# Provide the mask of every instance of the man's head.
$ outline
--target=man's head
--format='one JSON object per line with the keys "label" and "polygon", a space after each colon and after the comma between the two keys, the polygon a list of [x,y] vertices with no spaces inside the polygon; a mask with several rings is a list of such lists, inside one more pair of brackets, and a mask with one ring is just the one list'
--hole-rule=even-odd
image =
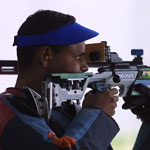
{"label": "man's head", "polygon": [[[26,35],[36,35],[48,32],[59,28],[62,26],[73,23],[75,22],[75,18],[73,16],[67,15],[53,11],[47,10],[40,10],[42,11],[38,11],[32,15],[29,16],[26,20],[21,26],[18,31],[17,35],[21,36]],[[19,71],[23,72],[27,70],[25,69],[28,69],[32,63],[34,56],[36,51],[40,49],[43,45],[33,45],[29,46],[18,46],[17,49],[18,63]],[[54,52],[59,53],[63,47],[63,46],[52,46],[52,49],[56,50]],[[56,49],[54,48],[56,47]]]}
{"label": "man's head", "polygon": [[[87,70],[87,65],[85,65],[85,61],[83,60],[83,56],[85,52],[85,45],[84,41],[93,37],[97,35],[97,33],[80,25],[75,22],[76,21],[73,16],[54,11],[46,10],[41,10],[28,17],[26,21],[23,23],[18,31],[18,35],[15,38],[14,45],[18,45],[17,50],[19,72],[21,73],[25,72],[39,62],[40,65],[46,69],[48,73],[59,72],[82,72]],[[70,62],[72,56],[72,59],[76,57],[81,66],[80,69],[73,63]],[[66,57],[70,57],[69,59]]]}

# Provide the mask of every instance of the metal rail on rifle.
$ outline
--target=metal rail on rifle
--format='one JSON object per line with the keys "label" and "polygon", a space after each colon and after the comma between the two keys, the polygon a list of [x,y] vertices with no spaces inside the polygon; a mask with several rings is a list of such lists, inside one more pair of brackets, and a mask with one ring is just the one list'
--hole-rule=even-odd
{"label": "metal rail on rifle", "polygon": [[17,74],[17,61],[13,60],[0,60],[0,74],[4,74],[2,75],[9,74]]}

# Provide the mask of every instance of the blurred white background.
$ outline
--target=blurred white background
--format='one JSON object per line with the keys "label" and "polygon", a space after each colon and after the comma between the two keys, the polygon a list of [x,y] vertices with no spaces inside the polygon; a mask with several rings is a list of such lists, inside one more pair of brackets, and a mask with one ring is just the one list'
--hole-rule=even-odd
{"label": "blurred white background", "polygon": [[[116,51],[123,60],[132,60],[133,56],[130,55],[130,50],[134,48],[140,48],[144,49],[144,64],[150,65],[149,55],[150,53],[150,8],[149,10],[150,1],[148,0],[98,0],[34,0],[14,0],[12,1],[8,0],[4,0],[6,1],[1,1],[0,10],[0,60],[16,60],[16,47],[12,47],[13,39],[14,35],[16,35],[18,29],[25,19],[31,14],[40,9],[49,9],[58,11],[70,14],[76,17],[78,23],[93,29],[101,34],[97,37],[86,42],[89,43],[93,43],[103,41],[107,41],[108,45],[111,47],[111,51]],[[124,134],[125,140],[128,139],[128,132],[137,132],[140,126],[141,122],[129,111],[122,110],[121,107],[123,101],[121,97],[114,117],[118,123],[120,127],[120,132],[116,138],[120,138],[118,137]],[[4,91],[6,87],[15,85],[16,75],[0,75],[0,91]]]}

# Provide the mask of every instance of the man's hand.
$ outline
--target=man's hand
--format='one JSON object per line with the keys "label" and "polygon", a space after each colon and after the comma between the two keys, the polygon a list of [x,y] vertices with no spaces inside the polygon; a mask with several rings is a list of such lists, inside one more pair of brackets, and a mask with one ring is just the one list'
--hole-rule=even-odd
{"label": "man's hand", "polygon": [[85,96],[85,98],[83,102],[83,107],[92,107],[101,109],[106,113],[111,116],[113,116],[115,113],[115,109],[117,106],[118,96],[114,96],[118,93],[118,90],[114,88],[106,91],[96,93],[96,94],[92,92],[88,92]]}
{"label": "man's hand", "polygon": [[131,96],[125,97],[123,98],[125,102],[122,106],[123,109],[131,109],[131,110],[133,113],[134,114],[143,121],[150,121],[150,88],[149,88],[146,86],[142,84],[139,84],[135,85],[135,90],[141,93],[141,95],[137,96]]}

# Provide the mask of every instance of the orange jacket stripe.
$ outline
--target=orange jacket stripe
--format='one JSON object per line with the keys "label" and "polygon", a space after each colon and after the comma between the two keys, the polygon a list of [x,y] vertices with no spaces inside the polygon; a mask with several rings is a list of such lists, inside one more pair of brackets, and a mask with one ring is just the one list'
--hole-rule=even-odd
{"label": "orange jacket stripe", "polygon": [[67,148],[68,146],[68,148],[73,146],[74,144],[75,146],[76,140],[70,137],[65,136],[60,138],[56,137],[55,133],[51,132],[49,132],[48,135],[48,137],[54,139],[54,144],[55,144],[62,148]]}

